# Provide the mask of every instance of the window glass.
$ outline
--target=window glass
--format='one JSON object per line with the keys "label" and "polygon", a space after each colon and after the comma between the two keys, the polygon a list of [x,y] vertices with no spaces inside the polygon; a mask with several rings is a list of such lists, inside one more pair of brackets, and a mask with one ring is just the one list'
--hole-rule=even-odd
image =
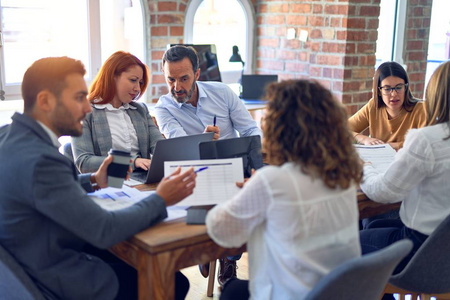
{"label": "window glass", "polygon": [[89,68],[88,50],[87,11],[87,1],[71,0],[42,0],[38,1],[22,0],[1,0],[1,23],[3,35],[3,46],[4,80],[6,84],[20,83],[26,69],[37,59],[50,56],[70,56],[81,60]]}
{"label": "window glass", "polygon": [[393,60],[394,42],[394,34],[396,26],[396,1],[388,0],[381,0],[380,5],[380,11],[378,31],[378,37],[376,47],[376,68],[383,62]]}
{"label": "window glass", "polygon": [[204,0],[199,6],[194,16],[193,33],[193,44],[215,44],[216,46],[220,72],[234,70],[242,70],[242,63],[230,63],[229,60],[232,55],[232,49],[233,45],[237,45],[242,58],[245,62],[245,53],[247,53],[247,22],[243,7],[237,0]]}
{"label": "window glass", "polygon": [[450,16],[448,13],[448,0],[434,0],[432,4],[432,12],[430,26],[430,32],[428,49],[426,77],[425,88],[428,83],[430,77],[437,67],[443,62],[450,59]]}

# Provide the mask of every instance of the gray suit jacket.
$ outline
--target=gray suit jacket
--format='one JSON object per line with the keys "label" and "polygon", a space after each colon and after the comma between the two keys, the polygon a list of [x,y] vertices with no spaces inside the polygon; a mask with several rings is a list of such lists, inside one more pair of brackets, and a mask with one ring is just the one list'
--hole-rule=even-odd
{"label": "gray suit jacket", "polygon": [[[83,135],[80,137],[72,138],[72,147],[75,163],[81,173],[91,172],[95,172],[99,167],[108,154],[112,146],[112,141],[110,129],[104,109],[97,109],[93,107],[92,112],[87,115],[83,123]],[[154,123],[146,105],[141,103],[133,102],[129,105],[136,107],[136,110],[128,109],[127,112],[131,120],[136,131],[139,144],[140,152],[139,157],[146,158],[150,158],[150,154],[154,152],[156,142],[164,138]]]}
{"label": "gray suit jacket", "polygon": [[[164,199],[154,194],[128,208],[116,211],[106,211],[93,202],[79,183],[74,164],[60,153],[52,143],[49,136],[36,121],[27,116],[15,113],[12,124],[0,128],[0,164],[2,168],[0,175],[0,243],[13,255],[48,298],[75,299],[113,299],[118,289],[118,281],[113,270],[103,261],[81,251],[87,242],[98,248],[106,249],[117,243],[126,239],[165,218],[167,214]],[[80,176],[89,189],[89,175]]]}

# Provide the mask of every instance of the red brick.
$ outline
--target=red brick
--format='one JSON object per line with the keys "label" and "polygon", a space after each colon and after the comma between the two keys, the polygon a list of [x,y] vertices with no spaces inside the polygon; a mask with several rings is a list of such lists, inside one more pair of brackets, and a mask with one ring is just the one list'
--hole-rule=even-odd
{"label": "red brick", "polygon": [[165,51],[160,51],[152,50],[151,53],[151,59],[154,60],[160,60],[164,54]]}
{"label": "red brick", "polygon": [[422,52],[410,52],[407,54],[408,60],[414,61],[415,60],[426,60],[426,53]]}
{"label": "red brick", "polygon": [[328,78],[332,78],[333,69],[332,68],[328,68],[324,67],[322,70],[323,77]]}
{"label": "red brick", "polygon": [[289,4],[285,3],[281,4],[271,4],[269,7],[269,12],[272,13],[285,13],[289,12]]}
{"label": "red brick", "polygon": [[158,2],[158,10],[159,12],[166,11],[176,11],[177,9],[177,3],[175,2]]}
{"label": "red brick", "polygon": [[346,18],[336,17],[331,17],[330,20],[330,26],[333,27],[344,27],[343,24],[345,19],[346,22]]}
{"label": "red brick", "polygon": [[332,81],[332,89],[333,93],[338,92],[343,92],[343,85],[342,81]]}
{"label": "red brick", "polygon": [[268,5],[266,4],[260,4],[258,7],[258,12],[261,13],[267,13],[268,11]]}
{"label": "red brick", "polygon": [[342,58],[341,56],[331,55],[326,55],[318,54],[317,57],[317,63],[323,65],[328,65],[328,66],[332,65],[336,66],[337,65],[341,65],[342,63]]}
{"label": "red brick", "polygon": [[260,62],[261,68],[276,71],[280,71],[284,70],[284,62],[279,60],[261,60]]}
{"label": "red brick", "polygon": [[320,16],[310,16],[308,19],[309,22],[308,23],[309,26],[324,26],[324,18]]}
{"label": "red brick", "polygon": [[267,24],[280,25],[285,23],[285,19],[284,15],[269,15],[265,17],[265,24]]}
{"label": "red brick", "polygon": [[171,15],[166,14],[162,14],[157,16],[158,22],[160,24],[184,24],[184,16],[180,14],[169,14]]}
{"label": "red brick", "polygon": [[356,53],[360,54],[367,53],[375,53],[375,51],[376,43],[374,42],[372,43],[357,43],[357,48]]}
{"label": "red brick", "polygon": [[272,59],[276,57],[275,55],[275,51],[276,50],[272,49],[265,48],[263,49],[258,50],[258,57],[261,58],[267,58]]}
{"label": "red brick", "polygon": [[290,62],[286,62],[285,65],[286,71],[292,72],[303,73],[304,73],[307,67],[307,64],[303,63],[288,61]]}
{"label": "red brick", "polygon": [[324,8],[325,14],[329,14],[331,15],[335,14],[342,15],[347,15],[348,11],[348,6],[346,5],[325,5],[325,10]]}
{"label": "red brick", "polygon": [[[311,4],[297,4],[293,3],[295,4],[291,4],[291,13],[310,13],[311,11]],[[314,13],[317,13],[315,10]],[[316,8],[315,6],[314,8]]]}
{"label": "red brick", "polygon": [[285,50],[281,50],[277,51],[277,57],[278,59],[289,60],[294,60],[296,57],[296,53],[295,51]]}
{"label": "red brick", "polygon": [[313,13],[315,14],[319,14],[323,13],[323,5],[319,4],[313,4]]}
{"label": "red brick", "polygon": [[362,18],[348,18],[347,23],[347,27],[350,29],[365,29],[366,27],[366,19]]}
{"label": "red brick", "polygon": [[322,31],[319,29],[312,29],[309,34],[309,38],[312,39],[318,39],[322,38]]}
{"label": "red brick", "polygon": [[422,50],[424,45],[424,42],[419,40],[420,41],[415,40],[417,41],[409,41],[408,40],[406,49],[409,51],[414,50]]}
{"label": "red brick", "polygon": [[184,27],[182,26],[171,26],[170,29],[170,35],[173,36],[184,36]]}
{"label": "red brick", "polygon": [[359,15],[362,16],[371,16],[378,17],[380,13],[380,7],[378,6],[363,6],[360,8],[360,12]]}
{"label": "red brick", "polygon": [[165,26],[160,26],[156,27],[155,26],[151,27],[151,35],[154,36],[167,36],[168,34],[168,28]]}
{"label": "red brick", "polygon": [[279,45],[279,40],[276,38],[271,38],[273,39],[267,38],[261,38],[263,39],[259,39],[259,45],[261,46],[272,47],[277,48]]}
{"label": "red brick", "polygon": [[306,16],[298,15],[287,15],[286,18],[286,24],[289,25],[303,26],[307,24],[307,18]]}

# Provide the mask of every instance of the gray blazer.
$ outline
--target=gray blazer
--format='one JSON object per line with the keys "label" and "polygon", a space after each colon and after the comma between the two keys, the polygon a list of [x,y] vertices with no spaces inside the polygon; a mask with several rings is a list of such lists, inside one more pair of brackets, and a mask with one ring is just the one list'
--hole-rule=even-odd
{"label": "gray blazer", "polygon": [[[0,173],[0,242],[16,259],[48,298],[73,299],[113,299],[118,291],[118,281],[114,272],[106,263],[97,257],[81,252],[87,242],[98,248],[105,249],[132,236],[165,218],[167,214],[164,200],[155,193],[131,207],[116,211],[106,211],[93,202],[79,183],[74,164],[59,152],[48,135],[36,121],[28,116],[16,113],[12,118],[12,124],[0,128],[0,165],[2,169]],[[91,189],[89,182],[89,173],[80,177],[87,189]]]}
{"label": "gray blazer", "polygon": [[[110,129],[104,109],[97,109],[93,106],[92,112],[87,115],[83,123],[83,136],[72,138],[72,147],[75,163],[77,167],[82,173],[91,172],[95,172],[99,167],[107,155],[112,146],[112,141]],[[155,148],[156,142],[164,138],[154,123],[146,105],[141,103],[133,102],[129,104],[138,109],[128,109],[127,112],[131,120],[136,131],[140,150],[138,157],[146,158],[150,158],[150,153],[153,154]]]}

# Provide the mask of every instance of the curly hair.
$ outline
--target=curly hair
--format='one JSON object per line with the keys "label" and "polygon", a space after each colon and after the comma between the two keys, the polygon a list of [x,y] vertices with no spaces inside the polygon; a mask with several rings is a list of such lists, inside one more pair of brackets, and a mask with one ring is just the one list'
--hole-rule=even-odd
{"label": "curly hair", "polygon": [[352,136],[347,126],[347,115],[344,107],[332,96],[331,92],[323,87],[318,82],[303,80],[288,80],[268,85],[266,92],[266,99],[268,100],[263,130],[264,135],[263,148],[267,155],[268,163],[275,165],[281,165],[286,162],[294,162],[300,165],[302,172],[316,178],[321,178],[328,188],[347,188],[353,183],[360,183],[362,175],[362,165],[354,147],[352,143]]}
{"label": "curly hair", "polygon": [[148,67],[135,56],[127,52],[121,51],[117,51],[108,58],[102,66],[99,72],[92,83],[90,87],[88,98],[89,101],[99,104],[103,104],[110,103],[113,99],[116,93],[115,77],[128,70],[129,68],[137,65],[141,67],[143,71],[143,77],[140,86],[140,93],[134,100],[139,99],[146,91],[149,81],[149,74]]}

